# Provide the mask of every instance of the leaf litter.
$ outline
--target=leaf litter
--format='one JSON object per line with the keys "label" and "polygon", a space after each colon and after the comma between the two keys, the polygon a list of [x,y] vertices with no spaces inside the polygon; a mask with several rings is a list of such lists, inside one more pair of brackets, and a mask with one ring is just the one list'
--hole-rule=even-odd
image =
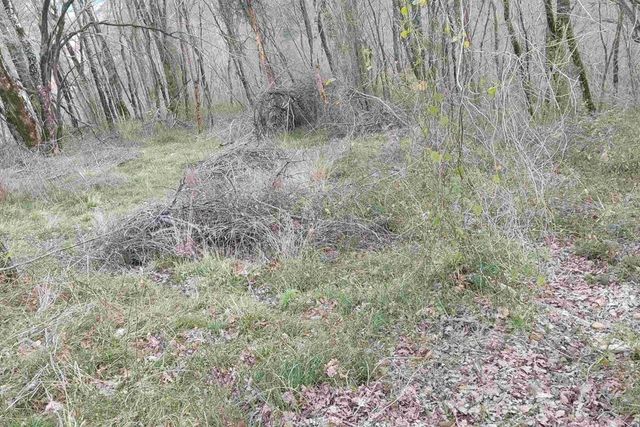
{"label": "leaf litter", "polygon": [[[423,322],[417,326],[420,343],[401,336],[392,357],[387,362],[391,379],[377,380],[356,388],[340,387],[327,383],[311,387],[302,387],[298,395],[288,392],[285,401],[298,411],[285,411],[279,415],[265,404],[259,412],[265,425],[309,425],[478,426],[514,425],[537,426],[627,426],[639,421],[617,412],[613,402],[632,385],[633,378],[622,368],[631,355],[626,351],[615,351],[614,356],[620,363],[605,363],[611,355],[601,345],[615,328],[622,327],[640,331],[640,290],[636,284],[612,282],[605,286],[588,284],[587,277],[607,273],[608,265],[575,255],[572,242],[550,237],[545,243],[551,254],[551,279],[536,291],[535,304],[542,311],[528,332],[508,332],[508,309],[494,313],[495,325],[484,325],[471,314],[456,319],[444,318]],[[331,360],[324,368],[329,379],[338,376],[341,368],[337,360]]]}

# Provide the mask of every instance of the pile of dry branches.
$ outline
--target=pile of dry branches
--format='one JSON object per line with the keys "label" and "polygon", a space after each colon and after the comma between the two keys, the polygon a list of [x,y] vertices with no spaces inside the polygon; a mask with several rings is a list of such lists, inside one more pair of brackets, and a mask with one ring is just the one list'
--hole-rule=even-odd
{"label": "pile of dry branches", "polygon": [[261,137],[275,132],[290,131],[296,128],[315,124],[321,112],[322,104],[318,91],[311,81],[306,81],[284,88],[277,88],[271,89],[262,94],[254,108],[254,125],[256,134]]}
{"label": "pile of dry branches", "polygon": [[283,258],[296,255],[306,245],[329,247],[346,245],[369,248],[384,244],[391,237],[383,226],[351,217],[329,218],[324,208],[326,200],[333,200],[337,197],[346,197],[346,193],[325,181],[320,182],[313,177],[311,160],[299,152],[281,150],[270,144],[251,146],[245,144],[232,146],[187,172],[174,196],[166,204],[151,206],[125,218],[112,227],[116,231],[98,245],[99,258],[111,265],[140,265],[157,256],[197,257],[208,250],[228,255],[260,259]]}
{"label": "pile of dry branches", "polygon": [[266,91],[258,100],[254,109],[254,129],[257,136],[262,137],[281,132],[290,131],[302,127],[317,127],[327,130],[331,135],[340,136],[371,133],[407,124],[407,120],[401,116],[401,110],[378,97],[343,86],[335,82],[321,89],[309,79],[283,88],[276,88]]}

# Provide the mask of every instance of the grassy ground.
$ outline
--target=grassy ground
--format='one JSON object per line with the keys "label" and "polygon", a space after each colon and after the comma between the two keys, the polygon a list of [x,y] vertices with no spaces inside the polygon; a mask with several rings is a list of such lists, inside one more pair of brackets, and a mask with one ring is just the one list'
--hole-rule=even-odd
{"label": "grassy ground", "polygon": [[[327,407],[341,407],[333,393],[364,393],[377,387],[386,399],[354,423],[375,419],[375,412],[396,411],[381,419],[394,425],[399,417],[411,420],[401,407],[408,386],[415,388],[416,406],[442,412],[441,420],[489,423],[491,416],[463,411],[427,395],[428,378],[441,371],[440,383],[448,385],[460,366],[448,367],[449,361],[472,350],[496,330],[504,341],[531,342],[554,300],[541,297],[558,272],[548,265],[560,255],[540,242],[546,234],[569,241],[566,254],[607,264],[606,273],[584,271],[595,287],[624,282],[628,297],[637,297],[639,266],[640,159],[635,112],[602,117],[575,136],[575,145],[556,166],[559,183],[548,192],[548,216],[553,219],[549,232],[531,231],[529,245],[501,231],[500,221],[491,220],[496,196],[519,184],[518,171],[487,172],[478,166],[456,174],[454,161],[431,149],[415,157],[413,140],[380,135],[350,140],[345,156],[328,166],[318,164],[324,178],[353,183],[367,182],[357,202],[327,206],[328,212],[349,212],[361,217],[387,217],[389,229],[399,236],[395,244],[377,251],[354,251],[341,248],[310,248],[297,258],[255,264],[210,253],[197,260],[160,259],[146,267],[121,273],[98,273],[56,256],[27,266],[17,283],[0,284],[0,391],[2,425],[207,425],[300,424],[302,418],[332,420],[330,409],[310,409],[309,392],[318,399],[327,398]],[[124,215],[149,199],[166,197],[182,178],[185,168],[217,149],[219,141],[181,131],[162,130],[142,140],[135,157],[114,167],[110,172],[121,178],[116,185],[90,187],[80,191],[60,189],[43,197],[12,192],[0,205],[0,232],[18,263],[52,246],[74,242],[86,232],[105,224],[105,218]],[[631,379],[615,396],[615,413],[626,418],[640,413],[637,361],[640,350],[637,323],[622,322],[597,335],[620,340],[629,351],[599,350],[593,368],[608,376],[611,368]],[[312,148],[328,143],[324,134],[297,133],[282,138],[283,147]],[[524,212],[540,209],[540,200],[523,200],[511,203]],[[510,425],[527,418],[527,413],[497,417]],[[402,168],[390,167],[389,150],[401,160]],[[470,333],[454,325],[475,325]],[[136,128],[130,128],[129,137],[140,137]],[[478,193],[494,195],[490,201],[478,197]],[[576,372],[585,372],[589,366],[576,365]],[[557,339],[547,330],[551,344]]]}

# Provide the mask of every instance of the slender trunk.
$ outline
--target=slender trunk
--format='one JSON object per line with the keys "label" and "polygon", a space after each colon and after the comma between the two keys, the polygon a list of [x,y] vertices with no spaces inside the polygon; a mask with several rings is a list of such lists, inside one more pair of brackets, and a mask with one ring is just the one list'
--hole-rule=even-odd
{"label": "slender trunk", "polygon": [[[493,48],[495,52],[499,52],[499,41],[500,43],[499,30],[497,8],[493,1],[491,0],[490,5],[493,23]],[[496,68],[496,73],[498,77],[501,77],[503,73],[503,69],[502,64],[500,59],[500,55],[494,55],[495,64]]]}
{"label": "slender trunk", "polygon": [[376,12],[376,9],[370,0],[367,1],[372,19],[372,28],[377,46],[382,60],[382,72],[379,73],[382,90],[384,99],[390,99],[390,94],[388,84],[388,79],[389,71],[388,60],[385,48],[383,36],[380,31],[381,23]]}
{"label": "slender trunk", "polygon": [[257,13],[254,6],[254,0],[244,0],[243,4],[244,10],[255,37],[256,46],[258,51],[260,67],[265,76],[269,89],[275,86],[277,82],[276,76],[273,69],[266,50],[264,36],[259,22]]}
{"label": "slender trunk", "polygon": [[[73,128],[78,129],[79,127],[74,100],[67,82],[63,78],[62,74],[58,68],[55,74],[55,80],[57,85],[59,89],[59,98],[60,94],[65,101],[67,106],[66,111],[71,121]],[[61,103],[62,102],[58,101],[58,108],[61,108]]]}
{"label": "slender trunk", "polygon": [[[190,46],[189,50],[185,45],[185,53],[187,61],[186,66],[192,76],[194,84],[194,107],[195,119],[199,133],[203,130],[202,102],[201,89],[202,91],[201,77],[200,58],[198,54],[197,41],[192,29],[188,11],[184,3],[180,5],[181,12],[185,27],[186,32],[189,37],[190,42]],[[195,61],[198,64],[194,64],[192,53],[195,53]]]}
{"label": "slender trunk", "polygon": [[93,80],[107,125],[112,128],[115,122],[115,118],[107,95],[105,92],[105,87],[103,86],[104,80],[100,72],[96,58],[91,46],[90,33],[83,33],[80,37],[80,44],[81,48],[84,52],[89,64],[89,70]]}
{"label": "slender trunk", "polygon": [[92,93],[91,85],[84,71],[83,65],[81,64],[77,54],[69,43],[65,47],[67,60],[78,75],[79,83],[77,86],[77,93],[82,99],[90,115],[92,120],[96,121],[101,115],[95,106],[93,102],[89,100],[88,95]]}
{"label": "slender trunk", "polygon": [[[59,66],[60,55],[64,45],[63,38],[65,31],[67,13],[75,0],[66,0],[56,7],[52,7],[52,0],[44,0],[41,11],[40,24],[40,49],[39,62],[40,78],[39,97],[41,109],[41,117],[44,139],[43,149],[48,152],[57,153],[60,147],[60,141],[63,130],[63,123],[61,115],[61,108],[54,102],[52,81]],[[53,25],[49,26],[51,17]]]}
{"label": "slender trunk", "polygon": [[596,112],[596,107],[593,101],[586,69],[581,56],[577,40],[574,34],[573,28],[570,17],[570,13],[571,9],[570,0],[557,0],[557,5],[558,25],[567,42],[568,47],[573,63],[577,70],[582,90],[583,100],[589,112]]}
{"label": "slender trunk", "polygon": [[545,15],[547,24],[547,33],[546,56],[547,66],[551,76],[550,85],[552,100],[563,110],[569,96],[560,77],[559,67],[559,63],[561,55],[562,43],[562,37],[558,25],[553,6],[553,0],[544,0]]}
{"label": "slender trunk", "polygon": [[323,20],[323,14],[326,10],[326,0],[318,0],[318,2],[316,5],[316,24],[321,42],[321,45],[328,63],[331,72],[333,76],[337,76],[337,71],[335,65],[328,42],[324,27]]}
{"label": "slender trunk", "polygon": [[369,84],[367,77],[367,68],[365,64],[365,50],[361,35],[360,18],[356,0],[348,0],[347,6],[345,11],[345,15],[347,36],[350,40],[351,48],[351,56],[352,76],[355,88],[367,92]]}
{"label": "slender trunk", "polygon": [[202,6],[199,2],[198,6],[199,8],[199,24],[198,28],[199,34],[199,39],[197,45],[196,53],[198,61],[198,69],[203,90],[205,98],[207,102],[208,109],[209,113],[213,104],[211,93],[209,86],[205,69],[205,64],[203,52],[204,51],[203,44],[204,37],[202,19],[203,15]]}
{"label": "slender trunk", "polygon": [[405,49],[410,62],[411,68],[417,80],[422,81],[426,79],[426,73],[424,51],[422,47],[423,39],[421,10],[419,6],[412,6],[409,1],[404,0],[404,5],[402,9],[405,14],[403,25],[403,31],[400,36],[404,41]]}
{"label": "slender trunk", "polygon": [[[150,96],[155,103],[156,110],[160,111],[164,105],[168,108],[170,103],[169,92],[160,71],[161,66],[157,65],[155,60],[156,56],[152,46],[158,45],[156,36],[151,34],[150,31],[143,31],[144,39],[141,44],[137,43],[139,47],[144,47],[153,78],[153,83]],[[135,8],[135,13],[129,12],[146,25],[154,25],[150,17],[143,0],[133,0],[133,4]],[[144,67],[138,55],[138,67],[141,74],[144,74]],[[134,42],[138,40],[134,32]],[[130,6],[129,2],[126,6]]]}
{"label": "slender trunk", "polygon": [[621,33],[623,21],[623,16],[621,11],[620,14],[616,30],[612,55],[613,55],[613,60],[612,81],[614,89],[614,94],[618,94],[619,80],[619,57],[620,47]]}
{"label": "slender trunk", "polygon": [[517,59],[517,67],[522,80],[527,106],[527,110],[532,117],[534,114],[532,102],[531,85],[525,67],[522,48],[516,34],[515,29],[511,20],[511,9],[510,0],[503,0],[503,7],[504,17],[512,47]]}
{"label": "slender trunk", "polygon": [[133,60],[128,61],[125,49],[124,35],[121,33],[120,48],[120,53],[122,58],[129,94],[129,98],[133,107],[134,113],[136,119],[142,119],[142,114],[141,101],[138,92],[137,88],[136,83],[133,77]]}
{"label": "slender trunk", "polygon": [[[182,81],[182,86],[181,90],[184,94],[184,103],[185,117],[189,117],[191,112],[190,101],[188,92],[189,80],[189,75],[191,71],[191,61],[189,57],[189,53],[187,51],[187,46],[182,36],[179,41],[180,50],[181,54],[179,68],[180,66]],[[183,30],[184,21],[183,11],[176,0],[175,4],[178,9],[178,30],[182,32]]]}
{"label": "slender trunk", "polygon": [[[129,117],[130,114],[123,97],[124,86],[117,71],[116,64],[110,48],[99,26],[94,26],[93,29],[100,44],[100,55],[101,61],[106,71],[108,84],[114,97],[113,103],[118,114],[125,118]],[[98,21],[91,3],[84,5],[85,0],[80,0],[79,4],[85,8],[87,16],[92,23]]]}
{"label": "slender trunk", "polygon": [[391,27],[392,35],[393,48],[394,66],[397,73],[399,74],[402,72],[401,51],[401,41],[400,34],[401,22],[400,7],[399,0],[391,0],[392,15],[392,23]]}
{"label": "slender trunk", "polygon": [[226,42],[228,47],[230,58],[231,56],[238,77],[244,90],[246,98],[250,105],[253,105],[253,96],[252,91],[244,70],[244,65],[243,61],[244,57],[244,53],[241,46],[232,21],[232,16],[230,16],[228,11],[225,7],[222,0],[218,0],[220,14],[226,30],[224,31],[217,18],[216,14],[212,12],[214,20],[219,30]]}
{"label": "slender trunk", "polygon": [[[180,97],[180,90],[178,86],[178,74],[174,68],[173,49],[173,45],[164,34],[160,35],[156,32],[145,31],[147,46],[147,50],[150,58],[153,58],[153,53],[151,49],[151,40],[155,44],[160,60],[160,64],[162,71],[162,77],[157,67],[153,66],[157,79],[157,83],[162,86],[158,91],[162,96],[168,109],[174,114],[177,114],[178,104]],[[166,16],[157,0],[150,0],[148,8],[144,0],[134,0],[137,14],[144,24],[151,27],[166,31]]]}
{"label": "slender trunk", "polygon": [[309,49],[310,54],[309,56],[310,64],[310,68],[313,69],[314,65],[314,39],[313,32],[306,4],[306,0],[299,0],[300,7],[305,27]]}

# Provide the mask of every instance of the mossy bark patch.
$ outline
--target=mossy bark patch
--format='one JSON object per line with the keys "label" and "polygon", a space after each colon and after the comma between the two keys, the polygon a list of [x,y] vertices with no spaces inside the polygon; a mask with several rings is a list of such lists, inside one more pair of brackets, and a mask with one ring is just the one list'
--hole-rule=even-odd
{"label": "mossy bark patch", "polygon": [[26,98],[22,96],[22,89],[18,83],[12,79],[0,57],[0,98],[4,105],[4,112],[10,131],[15,138],[28,147],[31,148],[38,146],[41,142],[41,135],[39,129],[37,120],[29,110]]}

